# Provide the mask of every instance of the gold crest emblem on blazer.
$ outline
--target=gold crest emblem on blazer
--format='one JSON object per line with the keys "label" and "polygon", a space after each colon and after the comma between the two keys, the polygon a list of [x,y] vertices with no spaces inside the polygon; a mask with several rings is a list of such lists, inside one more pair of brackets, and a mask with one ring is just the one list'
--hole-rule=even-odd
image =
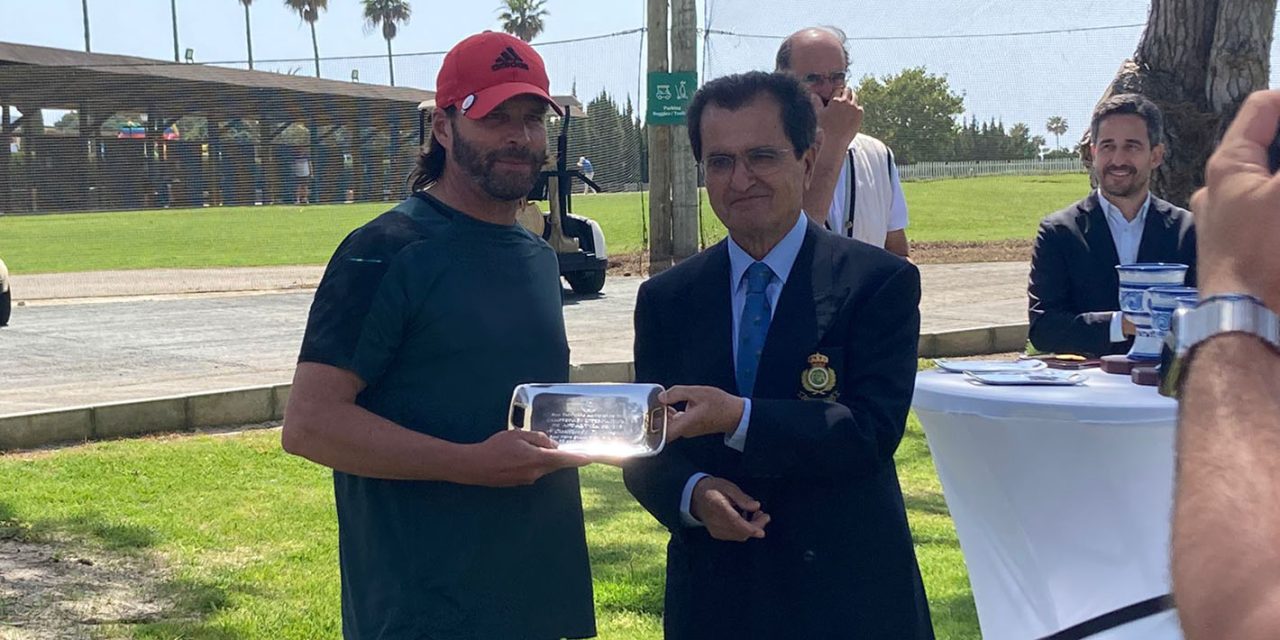
{"label": "gold crest emblem on blazer", "polygon": [[809,368],[802,373],[801,381],[804,392],[800,394],[801,399],[822,400],[836,400],[840,394],[835,391],[837,380],[836,373],[828,366],[830,358],[820,353],[814,353],[808,357]]}

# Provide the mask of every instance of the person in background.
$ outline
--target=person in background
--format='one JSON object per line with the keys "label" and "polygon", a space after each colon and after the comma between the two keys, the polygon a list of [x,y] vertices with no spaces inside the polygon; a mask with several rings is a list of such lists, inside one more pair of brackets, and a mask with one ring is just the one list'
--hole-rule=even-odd
{"label": "person in background", "polygon": [[796,32],[784,40],[776,56],[776,70],[790,74],[804,82],[813,93],[822,137],[813,179],[805,193],[804,209],[815,221],[838,233],[885,249],[904,258],[909,257],[909,244],[906,234],[908,211],[892,151],[880,140],[860,132],[864,113],[848,83],[849,55],[845,33],[835,27],[813,27]]}
{"label": "person in background", "polygon": [[295,191],[295,203],[300,205],[303,204],[309,204],[309,191],[310,187],[312,170],[311,163],[308,152],[304,151],[299,152],[293,163],[293,174],[296,182]]}
{"label": "person in background", "polygon": [[[588,180],[593,180],[594,176],[594,171],[592,163],[585,156],[581,156],[577,164],[580,171]],[[584,182],[583,196],[591,191],[590,185]]]}
{"label": "person in background", "polygon": [[1188,264],[1186,284],[1193,287],[1196,281],[1196,233],[1192,213],[1159,198],[1150,192],[1151,173],[1162,163],[1165,151],[1163,117],[1158,107],[1149,100],[1136,94],[1119,94],[1103,101],[1095,109],[1091,124],[1093,168],[1098,188],[1080,201],[1043,219],[1033,249],[1028,289],[1029,339],[1034,348],[1042,352],[1096,356],[1128,352],[1136,329],[1120,314],[1118,265],[1153,262]]}

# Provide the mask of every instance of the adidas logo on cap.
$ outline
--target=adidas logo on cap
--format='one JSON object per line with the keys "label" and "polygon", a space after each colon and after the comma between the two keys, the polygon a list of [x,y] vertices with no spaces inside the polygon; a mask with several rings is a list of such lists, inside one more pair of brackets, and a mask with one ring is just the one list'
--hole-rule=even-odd
{"label": "adidas logo on cap", "polygon": [[491,68],[492,72],[510,68],[517,68],[529,70],[529,66],[515,51],[512,47],[506,47],[500,55],[495,61]]}

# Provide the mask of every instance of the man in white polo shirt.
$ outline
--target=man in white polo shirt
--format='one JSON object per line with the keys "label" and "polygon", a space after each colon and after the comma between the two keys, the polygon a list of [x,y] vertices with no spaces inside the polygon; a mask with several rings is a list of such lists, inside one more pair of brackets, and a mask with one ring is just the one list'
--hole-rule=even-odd
{"label": "man in white polo shirt", "polygon": [[804,82],[821,103],[815,105],[823,138],[812,180],[804,198],[805,210],[815,221],[836,232],[885,249],[902,257],[909,257],[909,245],[905,231],[908,223],[908,212],[891,150],[879,139],[860,133],[864,110],[847,84],[849,60],[845,34],[835,27],[814,27],[799,31],[786,38],[777,53],[775,70],[791,74]]}

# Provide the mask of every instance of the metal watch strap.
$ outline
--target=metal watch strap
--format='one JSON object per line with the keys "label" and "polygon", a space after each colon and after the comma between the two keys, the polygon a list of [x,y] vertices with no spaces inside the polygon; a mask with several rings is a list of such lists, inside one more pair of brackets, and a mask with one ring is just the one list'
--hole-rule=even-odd
{"label": "metal watch strap", "polygon": [[1162,352],[1160,371],[1160,393],[1170,397],[1179,397],[1186,370],[1197,347],[1209,339],[1220,335],[1239,334],[1257,337],[1280,354],[1280,317],[1255,297],[1243,294],[1225,294],[1204,299],[1193,309],[1180,309],[1173,315],[1172,328]]}
{"label": "metal watch strap", "polygon": [[1280,349],[1280,317],[1255,298],[1244,295],[1224,295],[1205,299],[1193,310],[1178,315],[1178,343],[1184,349],[1189,351],[1202,342],[1215,335],[1227,333],[1243,333],[1259,337],[1276,349]]}

